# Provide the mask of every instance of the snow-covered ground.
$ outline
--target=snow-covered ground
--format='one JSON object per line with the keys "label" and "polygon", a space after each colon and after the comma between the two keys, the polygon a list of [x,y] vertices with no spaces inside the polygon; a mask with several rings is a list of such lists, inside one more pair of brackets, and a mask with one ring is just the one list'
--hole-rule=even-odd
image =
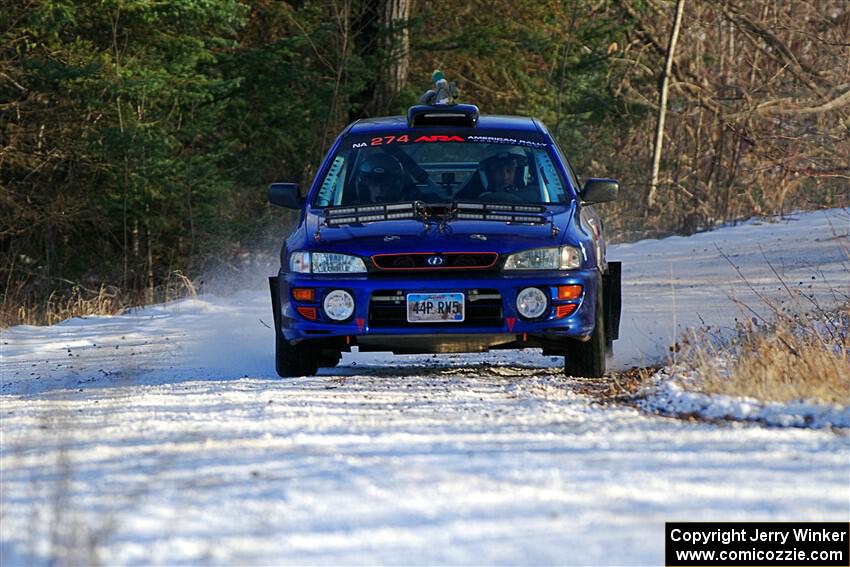
{"label": "snow-covered ground", "polygon": [[850,428],[850,398],[843,404],[826,404],[811,400],[797,400],[787,403],[782,403],[743,397],[704,393],[700,391],[701,377],[694,370],[679,366],[669,366],[661,369],[653,375],[649,385],[643,388],[638,397],[638,407],[648,412],[669,416],[689,416],[707,420],[735,420],[757,422],[770,426],[822,428],[827,427]]}
{"label": "snow-covered ground", "polygon": [[[578,381],[561,377],[559,360],[530,351],[440,357],[346,354],[340,367],[311,378],[280,380],[274,376],[268,292],[256,289],[227,297],[204,297],[151,307],[120,316],[76,319],[49,328],[17,327],[2,331],[0,403],[0,563],[4,565],[51,563],[232,563],[662,564],[663,522],[675,520],[849,520],[850,516],[850,439],[845,431],[771,428],[742,423],[704,424],[650,416],[628,407],[600,406],[579,392]],[[848,294],[850,210],[798,214],[777,222],[759,221],[684,238],[645,241],[612,247],[608,256],[624,261],[624,311],[614,368],[666,360],[671,339],[689,326],[731,327],[741,314],[738,299],[759,310],[757,292],[781,299],[788,296],[767,262],[791,285],[825,306]],[[737,265],[754,292],[723,256]]]}

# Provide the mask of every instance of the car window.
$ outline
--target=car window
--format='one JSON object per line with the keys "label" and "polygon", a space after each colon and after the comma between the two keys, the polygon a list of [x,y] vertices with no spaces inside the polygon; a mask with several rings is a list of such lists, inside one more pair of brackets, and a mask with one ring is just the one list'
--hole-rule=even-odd
{"label": "car window", "polygon": [[558,141],[555,139],[554,143],[557,151],[564,164],[570,183],[575,190],[575,191],[579,191],[581,187],[580,181],[573,168],[570,161],[566,156]]}
{"label": "car window", "polygon": [[342,189],[346,175],[346,168],[347,162],[344,155],[337,155],[334,158],[317,194],[317,205],[322,206],[341,205],[339,201],[343,194]]}
{"label": "car window", "polygon": [[557,156],[545,142],[516,139],[506,139],[515,143],[492,142],[492,136],[422,135],[418,133],[408,135],[344,139],[320,184],[313,202],[315,207],[361,205],[419,200],[429,203],[450,203],[454,201],[521,203],[565,203],[570,200],[570,194],[557,166]]}

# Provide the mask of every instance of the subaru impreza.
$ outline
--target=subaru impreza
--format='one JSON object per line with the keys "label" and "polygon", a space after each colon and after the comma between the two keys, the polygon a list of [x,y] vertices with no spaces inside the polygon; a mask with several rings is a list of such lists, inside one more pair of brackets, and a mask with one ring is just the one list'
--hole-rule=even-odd
{"label": "subaru impreza", "polygon": [[277,373],[284,377],[314,375],[320,367],[335,367],[344,351],[390,351],[397,354],[484,352],[493,349],[541,348],[543,354],[563,356],[565,374],[582,377],[602,377],[620,324],[620,263],[607,261],[603,222],[592,205],[616,199],[620,187],[614,179],[587,179],[582,185],[559,144],[540,121],[530,117],[481,115],[475,105],[413,106],[405,116],[363,119],[346,126],[333,144],[308,190],[302,193],[294,183],[272,183],[268,193],[270,203],[298,211],[298,223],[282,244],[279,274],[269,278],[274,319]]}

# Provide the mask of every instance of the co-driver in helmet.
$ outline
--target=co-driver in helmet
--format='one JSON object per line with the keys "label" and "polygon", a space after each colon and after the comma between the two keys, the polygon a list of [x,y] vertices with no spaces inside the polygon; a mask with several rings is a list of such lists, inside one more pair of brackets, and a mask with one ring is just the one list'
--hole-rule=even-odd
{"label": "co-driver in helmet", "polygon": [[370,156],[358,165],[356,174],[357,190],[360,204],[381,203],[387,203],[401,201],[405,184],[405,174],[401,163],[391,155],[382,153]]}

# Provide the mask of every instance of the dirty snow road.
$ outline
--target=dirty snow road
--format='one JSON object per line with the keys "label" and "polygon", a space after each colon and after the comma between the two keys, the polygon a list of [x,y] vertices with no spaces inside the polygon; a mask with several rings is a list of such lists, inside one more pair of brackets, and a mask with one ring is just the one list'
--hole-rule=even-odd
{"label": "dirty snow road", "polygon": [[[533,351],[440,357],[346,354],[340,366],[311,379],[281,380],[274,377],[271,332],[259,320],[271,320],[265,291],[245,291],[228,298],[206,297],[147,308],[123,316],[77,319],[49,328],[17,327],[3,331],[0,390],[0,563],[5,565],[58,563],[243,563],[640,564],[662,564],[664,520],[849,520],[850,509],[850,442],[846,431],[774,429],[742,424],[709,425],[643,415],[630,407],[600,406],[580,392],[579,382],[560,376],[560,362]],[[758,308],[756,297],[722,255],[727,255],[758,292],[781,298],[783,292],[767,261],[792,285],[826,306],[847,292],[849,211],[797,214],[792,221],[753,223],[700,235],[614,246],[609,257],[624,261],[624,316],[614,367],[662,360],[675,330],[702,323],[729,327],[739,312],[730,295]]]}

